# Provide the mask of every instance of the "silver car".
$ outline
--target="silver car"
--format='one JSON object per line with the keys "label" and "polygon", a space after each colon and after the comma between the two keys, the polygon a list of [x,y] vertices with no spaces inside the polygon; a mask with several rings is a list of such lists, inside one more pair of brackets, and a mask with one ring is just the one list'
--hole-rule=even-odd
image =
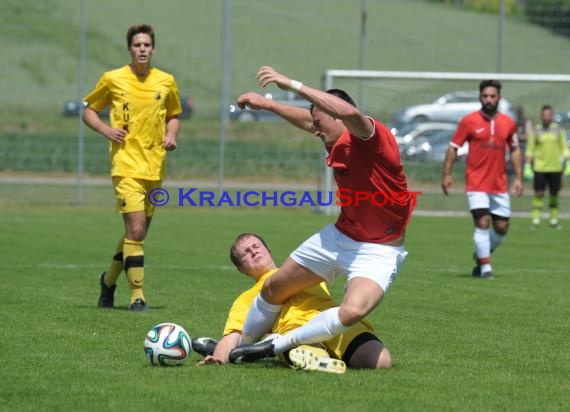
{"label": "silver car", "polygon": [[559,124],[562,128],[566,129],[570,129],[570,110],[564,110],[566,111],[561,111],[555,114],[553,118],[553,121]]}
{"label": "silver car", "polygon": [[439,122],[424,122],[422,123],[409,123],[397,128],[392,128],[391,130],[399,146],[405,145],[410,143],[415,139],[431,132],[443,130],[454,132],[457,127],[457,123]]}
{"label": "silver car", "polygon": [[[401,156],[403,160],[435,160],[430,157],[430,153],[435,147],[442,146],[446,150],[457,127],[456,123],[428,122],[427,123],[409,124],[399,130],[392,129],[398,143]],[[467,142],[457,151],[460,159],[468,153],[468,143]]]}
{"label": "silver car", "polygon": [[[479,93],[476,91],[456,91],[440,97],[430,104],[417,105],[408,107],[400,110],[394,115],[394,124],[402,124],[414,122],[436,121],[457,123],[466,115],[470,113],[481,109],[481,104],[479,100]],[[512,117],[516,120],[516,116],[510,103],[502,97],[499,103],[499,111],[504,113]]]}

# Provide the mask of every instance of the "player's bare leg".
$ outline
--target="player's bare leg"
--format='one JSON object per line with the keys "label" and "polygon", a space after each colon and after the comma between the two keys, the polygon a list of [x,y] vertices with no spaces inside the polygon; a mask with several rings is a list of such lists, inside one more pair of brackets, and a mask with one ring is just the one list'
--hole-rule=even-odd
{"label": "player's bare leg", "polygon": [[377,283],[367,278],[361,277],[355,277],[350,280],[347,286],[342,304],[340,306],[338,316],[341,323],[345,326],[352,326],[367,315],[380,303],[384,296],[384,291]]}

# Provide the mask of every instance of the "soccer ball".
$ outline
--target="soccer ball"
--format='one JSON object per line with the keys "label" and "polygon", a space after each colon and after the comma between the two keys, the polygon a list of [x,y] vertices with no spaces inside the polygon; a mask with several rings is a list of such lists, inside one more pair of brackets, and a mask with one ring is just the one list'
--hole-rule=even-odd
{"label": "soccer ball", "polygon": [[183,327],[173,323],[162,323],[156,325],[147,333],[144,344],[145,353],[152,366],[181,366],[186,362],[191,351],[190,337]]}

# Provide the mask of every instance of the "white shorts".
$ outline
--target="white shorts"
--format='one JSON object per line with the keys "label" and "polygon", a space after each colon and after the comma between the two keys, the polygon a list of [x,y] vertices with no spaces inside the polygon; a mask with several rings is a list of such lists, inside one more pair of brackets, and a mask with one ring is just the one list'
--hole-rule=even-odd
{"label": "white shorts", "polygon": [[509,218],[511,214],[509,193],[490,194],[485,192],[467,192],[467,198],[470,211],[474,209],[489,209],[491,214],[503,217]]}
{"label": "white shorts", "polygon": [[375,281],[386,293],[392,283],[395,279],[407,255],[404,246],[393,246],[364,242],[358,242],[340,232],[334,225],[330,224],[301,244],[290,256],[297,263],[307,268],[328,282],[333,282],[337,277],[346,276],[348,281],[355,277],[363,277]]}

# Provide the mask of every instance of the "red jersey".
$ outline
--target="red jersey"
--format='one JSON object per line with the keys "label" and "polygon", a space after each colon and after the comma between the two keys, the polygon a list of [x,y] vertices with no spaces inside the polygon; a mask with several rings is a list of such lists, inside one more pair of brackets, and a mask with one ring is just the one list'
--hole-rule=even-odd
{"label": "red jersey", "polygon": [[341,135],[330,150],[326,165],[333,168],[335,180],[339,189],[337,193],[337,204],[341,204],[341,212],[336,224],[337,229],[354,240],[362,242],[385,243],[395,240],[404,233],[413,209],[412,197],[409,192],[396,140],[387,128],[372,118],[375,129],[373,136],[366,140],[353,136],[347,131]]}
{"label": "red jersey", "polygon": [[507,146],[511,149],[519,145],[516,134],[517,127],[515,121],[510,117],[502,113],[497,112],[494,117],[490,118],[480,110],[465,116],[459,124],[450,144],[456,148],[460,148],[465,141],[469,142],[469,151],[467,156],[466,173],[466,191],[484,192],[494,194],[507,192],[506,159],[506,150]]}

